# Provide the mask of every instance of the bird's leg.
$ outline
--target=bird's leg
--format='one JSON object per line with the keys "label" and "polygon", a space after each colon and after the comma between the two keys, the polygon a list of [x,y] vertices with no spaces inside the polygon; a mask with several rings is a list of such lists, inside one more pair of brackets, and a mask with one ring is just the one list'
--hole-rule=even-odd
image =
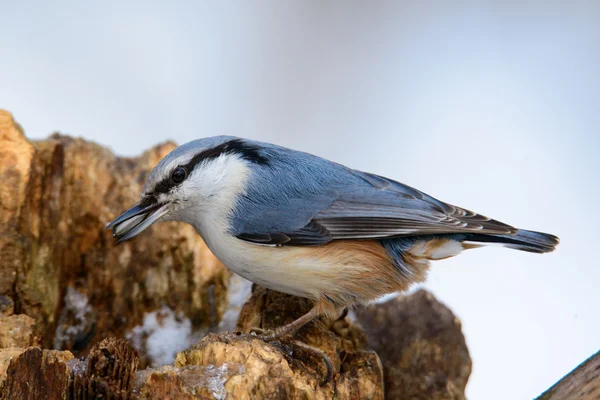
{"label": "bird's leg", "polygon": [[[271,333],[265,333],[265,331],[259,328],[253,328],[252,331],[259,334],[256,337],[266,342],[274,341],[288,336],[292,336],[302,327],[320,315],[320,310],[316,305],[307,313],[289,324],[277,328]],[[326,384],[333,378],[333,369],[331,361],[328,355],[320,349],[296,340],[291,340],[290,344],[296,347],[313,354],[317,357],[323,360],[326,367],[326,374],[321,386]]]}
{"label": "bird's leg", "polygon": [[276,340],[282,337],[289,336],[293,336],[298,330],[311,321],[319,315],[319,310],[315,305],[310,311],[299,318],[288,324],[277,328],[271,333],[267,334],[262,329],[258,328],[253,328],[252,331],[260,334],[259,336],[261,340],[265,341],[269,341]]}

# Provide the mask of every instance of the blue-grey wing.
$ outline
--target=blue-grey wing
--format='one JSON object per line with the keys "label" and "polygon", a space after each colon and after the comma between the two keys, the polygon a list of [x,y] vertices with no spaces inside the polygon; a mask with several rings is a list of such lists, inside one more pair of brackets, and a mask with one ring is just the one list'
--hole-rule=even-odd
{"label": "blue-grey wing", "polygon": [[331,235],[332,239],[359,239],[458,233],[513,234],[518,230],[508,225],[471,211],[442,202],[411,187],[376,175],[360,172],[361,176],[372,184],[372,188],[340,193],[339,197],[328,207],[315,215],[312,222],[321,226]]}
{"label": "blue-grey wing", "polygon": [[341,239],[369,239],[438,234],[458,233],[515,234],[515,228],[473,212],[440,201],[413,188],[383,177],[346,168],[316,157],[300,153],[294,163],[274,162],[270,169],[257,174],[247,192],[240,200],[232,221],[232,234],[244,240],[267,245],[318,245]]}

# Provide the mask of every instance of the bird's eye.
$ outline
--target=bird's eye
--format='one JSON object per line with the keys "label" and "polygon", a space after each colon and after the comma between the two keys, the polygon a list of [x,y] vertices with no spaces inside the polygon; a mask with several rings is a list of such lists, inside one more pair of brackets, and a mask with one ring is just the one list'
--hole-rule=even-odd
{"label": "bird's eye", "polygon": [[181,167],[177,167],[173,172],[171,178],[174,183],[178,184],[182,182],[187,176],[187,172],[185,168]]}

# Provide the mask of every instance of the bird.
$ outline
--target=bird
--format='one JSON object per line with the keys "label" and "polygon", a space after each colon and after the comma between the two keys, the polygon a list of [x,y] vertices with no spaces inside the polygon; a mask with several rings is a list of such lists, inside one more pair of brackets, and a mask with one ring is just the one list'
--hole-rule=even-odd
{"label": "bird", "polygon": [[419,190],[385,177],[353,169],[311,154],[267,143],[231,136],[216,136],[191,141],[176,148],[161,160],[148,175],[138,203],[105,226],[119,242],[131,239],[156,222],[172,220],[192,225],[216,257],[227,267],[241,276],[268,289],[310,299],[315,303],[310,311],[291,323],[261,334],[262,340],[271,341],[295,334],[302,326],[322,315],[333,318],[351,307],[372,302],[389,294],[406,291],[410,286],[424,281],[431,261],[449,258],[469,249],[491,244],[534,253],[552,252],[559,243],[558,237],[550,234],[520,229],[471,211],[441,201]]}

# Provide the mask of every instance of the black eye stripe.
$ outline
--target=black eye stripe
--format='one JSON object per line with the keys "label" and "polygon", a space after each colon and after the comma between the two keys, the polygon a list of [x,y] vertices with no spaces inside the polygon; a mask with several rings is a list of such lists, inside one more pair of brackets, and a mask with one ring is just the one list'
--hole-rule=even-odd
{"label": "black eye stripe", "polygon": [[[189,176],[195,167],[205,161],[217,158],[226,154],[237,154],[242,158],[256,164],[263,165],[269,165],[269,159],[261,153],[259,147],[246,143],[242,140],[238,139],[234,139],[215,147],[204,150],[195,155],[187,164],[178,166],[170,172],[169,176],[157,183],[154,189],[153,193],[167,193],[180,184]],[[185,169],[185,178],[178,182],[173,179],[173,174],[179,168]]]}

